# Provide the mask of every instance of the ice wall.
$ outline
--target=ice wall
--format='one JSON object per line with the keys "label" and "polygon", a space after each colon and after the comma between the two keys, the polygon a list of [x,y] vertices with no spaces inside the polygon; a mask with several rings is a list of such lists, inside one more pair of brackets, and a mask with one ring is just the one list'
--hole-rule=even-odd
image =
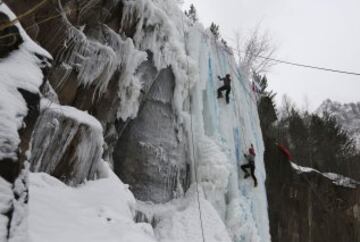
{"label": "ice wall", "polygon": [[[193,184],[197,173],[207,200],[211,203],[225,223],[233,241],[270,241],[266,194],[264,185],[265,175],[263,160],[264,147],[257,110],[256,98],[250,87],[250,83],[247,77],[238,68],[232,53],[216,40],[198,23],[193,23],[185,17],[173,1],[136,1],[128,0],[123,2],[123,14],[121,30],[133,39],[135,48],[152,52],[155,67],[160,70],[170,66],[175,78],[175,85],[172,100],[167,101],[173,108],[176,125],[185,127],[186,136],[179,139],[187,138],[189,154],[195,154],[189,156],[191,166]],[[254,144],[257,154],[256,161],[259,186],[255,188],[251,179],[243,180],[244,175],[240,170],[240,165],[246,162],[243,157],[243,153],[249,148],[250,144]],[[221,84],[217,79],[218,75],[223,76],[229,72],[233,79],[230,105],[225,104],[224,99],[216,100],[216,90]],[[146,174],[152,174],[149,165],[160,168],[170,161],[148,162],[153,159],[144,157],[143,159],[134,158],[134,160],[143,164],[141,171],[150,180]],[[165,143],[161,145],[148,138],[147,147],[151,147],[153,141],[156,147],[165,147],[162,153],[165,157],[173,152],[166,149]],[[161,125],[167,120],[159,115],[157,121]],[[172,134],[164,130],[163,138]],[[152,128],[156,129],[156,125],[144,132],[144,137]],[[165,109],[159,113],[168,115]],[[141,200],[145,198],[140,194]],[[136,179],[131,179],[137,184]]]}
{"label": "ice wall", "polygon": [[[238,68],[231,51],[198,28],[194,27],[189,30],[187,42],[189,56],[198,64],[199,78],[192,90],[192,128],[198,172],[207,197],[224,218],[234,241],[270,241],[266,193],[264,183],[266,177],[263,160],[264,147],[257,110],[256,97],[250,87],[250,83]],[[239,166],[247,162],[242,154],[246,152],[252,143],[257,153],[256,160],[256,175],[259,181],[259,186],[255,188],[252,179],[243,179],[244,175]],[[216,90],[222,83],[218,81],[217,76],[225,76],[228,72],[232,78],[232,88],[230,104],[226,104],[224,99],[217,99]]]}

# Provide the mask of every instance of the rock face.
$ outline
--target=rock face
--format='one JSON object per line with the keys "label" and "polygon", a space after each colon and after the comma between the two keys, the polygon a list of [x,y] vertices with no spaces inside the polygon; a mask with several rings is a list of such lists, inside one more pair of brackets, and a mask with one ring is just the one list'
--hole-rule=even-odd
{"label": "rock face", "polygon": [[[80,1],[64,1],[54,2],[48,1],[30,16],[24,17],[22,23],[29,28],[31,36],[54,56],[53,66],[48,74],[49,81],[58,95],[60,104],[72,106],[82,110],[86,110],[100,121],[104,128],[106,145],[104,153],[112,162],[112,151],[116,143],[117,137],[115,123],[120,116],[124,119],[135,116],[137,109],[130,104],[139,97],[141,86],[133,79],[133,75],[141,63],[145,61],[147,56],[145,52],[135,50],[133,42],[117,32],[122,20],[122,1],[93,1],[84,0]],[[21,13],[35,5],[36,1],[21,1],[16,2],[8,1],[10,5],[16,13]],[[63,11],[59,16],[59,9]]]}
{"label": "rock face", "polygon": [[161,72],[154,81],[148,92],[138,116],[134,121],[130,122],[128,127],[119,140],[115,149],[115,160],[119,161],[114,164],[115,172],[119,174],[123,181],[132,185],[132,189],[140,200],[150,200],[156,202],[166,202],[172,199],[178,195],[183,195],[183,191],[188,190],[185,186],[187,178],[191,178],[186,173],[187,166],[186,161],[189,160],[187,156],[187,146],[183,140],[177,139],[184,136],[183,128],[177,124],[176,118],[172,103],[172,98],[174,94],[175,82],[174,77],[170,68]]}
{"label": "rock face", "polygon": [[[184,129],[178,121],[178,115],[173,102],[175,93],[175,77],[172,68],[159,63],[159,54],[146,47],[151,35],[158,35],[155,50],[166,52],[167,44],[165,33],[159,29],[141,13],[143,7],[140,2],[126,1],[82,1],[47,2],[31,16],[23,19],[24,26],[32,26],[30,34],[54,56],[53,66],[49,72],[48,79],[58,95],[60,104],[69,105],[88,112],[100,121],[104,130],[104,158],[112,163],[116,172],[123,181],[130,184],[136,197],[141,200],[151,200],[157,202],[168,201],[185,191],[189,172],[186,139],[179,140],[179,137],[185,136]],[[36,171],[45,171],[71,183],[69,171],[72,165],[64,160],[68,160],[68,153],[80,143],[77,134],[67,148],[56,149],[58,142],[67,143],[66,136],[61,136],[62,141],[53,139],[47,146],[52,149],[40,151],[33,156],[32,169]],[[73,121],[60,122],[59,130],[55,132],[55,127],[46,127],[45,129],[60,136],[62,127],[73,135],[78,128]],[[34,5],[36,1],[25,1],[21,0],[14,3],[9,0],[9,4],[18,14]],[[34,147],[42,144],[52,137],[47,134],[39,134],[34,137]],[[38,25],[39,18],[58,16]],[[48,160],[52,152],[59,153],[58,157],[51,157],[49,164],[38,160]],[[37,129],[44,130],[44,124],[38,123]],[[50,114],[43,114],[42,118],[50,119]],[[64,11],[62,15],[57,14],[59,9]],[[145,31],[149,36],[141,37]],[[78,179],[82,180],[85,176],[81,175]],[[164,40],[164,46],[160,45]],[[135,38],[136,33],[139,37]]]}
{"label": "rock face", "polygon": [[279,161],[275,164],[266,163],[266,167],[268,176],[266,184],[268,196],[270,225],[272,240],[274,242],[290,241],[294,242],[307,241],[320,242],[324,241],[333,242],[360,241],[360,213],[359,209],[360,203],[360,187],[355,181],[352,188],[347,186],[335,185],[332,180],[319,173],[309,170],[300,172],[293,168],[288,161],[274,150],[272,151],[267,151],[269,155],[277,156]]}

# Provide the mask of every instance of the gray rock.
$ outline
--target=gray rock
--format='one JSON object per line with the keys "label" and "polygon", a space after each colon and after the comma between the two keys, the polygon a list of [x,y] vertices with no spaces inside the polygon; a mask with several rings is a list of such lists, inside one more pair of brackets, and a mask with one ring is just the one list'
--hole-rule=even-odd
{"label": "gray rock", "polygon": [[115,171],[124,182],[129,184],[137,199],[145,201],[150,200],[156,202],[166,202],[181,194],[187,188],[185,184],[188,178],[187,169],[188,153],[187,145],[182,141],[178,140],[179,133],[184,133],[183,127],[177,123],[176,115],[173,109],[172,100],[175,86],[175,82],[171,67],[160,72],[158,77],[150,89],[137,118],[130,123],[125,131],[120,138],[115,149],[114,158],[114,167]]}

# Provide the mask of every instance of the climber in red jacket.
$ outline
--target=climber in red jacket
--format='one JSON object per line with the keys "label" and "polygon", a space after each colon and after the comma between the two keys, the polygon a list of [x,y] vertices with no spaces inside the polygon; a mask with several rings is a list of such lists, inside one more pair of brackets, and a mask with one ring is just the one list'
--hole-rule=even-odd
{"label": "climber in red jacket", "polygon": [[254,181],[254,186],[256,187],[258,183],[255,174],[255,160],[256,154],[252,143],[251,146],[249,149],[248,154],[244,154],[244,157],[248,160],[248,164],[242,165],[241,168],[244,171],[245,175],[244,177],[245,179],[249,177],[250,175],[247,169],[248,168],[250,168],[250,172],[252,177]]}
{"label": "climber in red jacket", "polygon": [[276,143],[277,148],[280,150],[280,151],[286,158],[289,162],[293,160],[292,156],[287,148],[285,148],[285,146],[281,144]]}
{"label": "climber in red jacket", "polygon": [[219,80],[224,82],[224,85],[219,88],[218,88],[217,92],[218,98],[223,98],[222,91],[226,91],[226,103],[229,104],[229,96],[231,89],[231,84],[230,86],[231,81],[230,74],[228,74],[223,78],[222,79],[219,75],[218,78]]}

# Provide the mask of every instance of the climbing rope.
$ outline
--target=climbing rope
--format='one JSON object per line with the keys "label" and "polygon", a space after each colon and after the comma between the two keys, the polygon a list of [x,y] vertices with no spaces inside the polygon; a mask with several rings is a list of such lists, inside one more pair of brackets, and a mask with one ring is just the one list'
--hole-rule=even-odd
{"label": "climbing rope", "polygon": [[[192,152],[191,152],[194,164],[193,163],[196,187],[197,199],[199,214],[201,230],[202,238],[202,242],[206,242],[205,237],[204,228],[203,217],[201,207],[200,196],[199,185],[197,165],[197,162],[195,154],[194,136],[193,127],[192,106],[192,99],[190,82],[190,78],[188,76],[188,86],[189,104],[190,124],[191,140],[192,148]],[[189,68],[189,63],[186,42],[186,36],[184,20],[184,16],[182,16],[183,33],[184,37],[184,43],[186,59],[186,69],[188,72]]]}

